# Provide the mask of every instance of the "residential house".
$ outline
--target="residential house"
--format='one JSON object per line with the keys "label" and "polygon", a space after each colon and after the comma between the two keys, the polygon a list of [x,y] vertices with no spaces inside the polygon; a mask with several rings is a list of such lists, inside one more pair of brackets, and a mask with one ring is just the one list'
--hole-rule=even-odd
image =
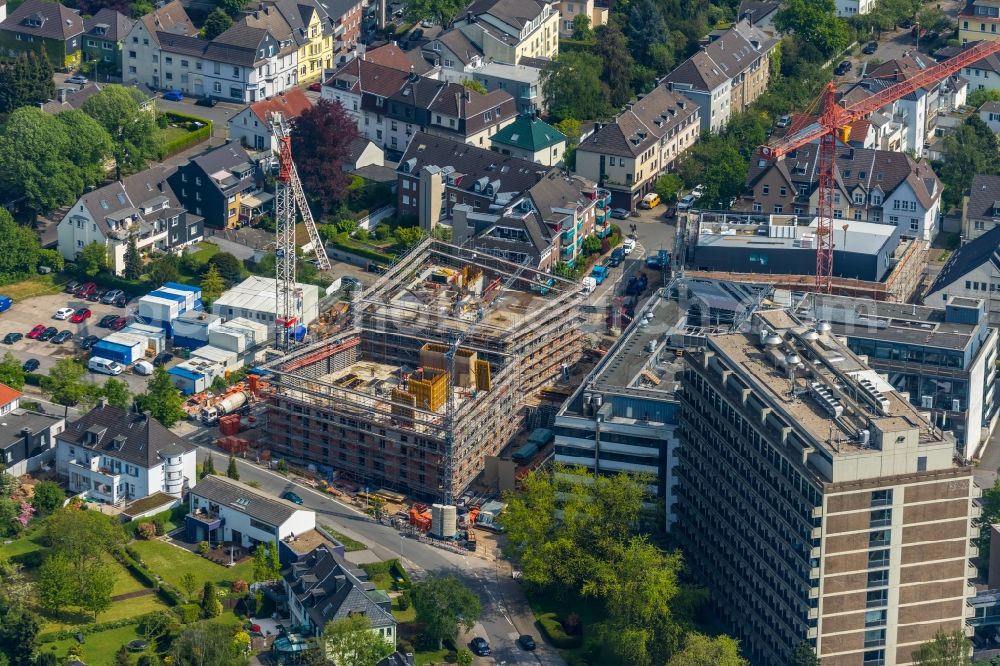
{"label": "residential house", "polygon": [[79,13],[61,4],[40,0],[25,0],[0,23],[0,53],[9,58],[14,58],[21,54],[33,51],[37,53],[44,50],[53,66],[58,69],[73,69],[79,66],[81,61],[81,39],[84,32],[84,22]]}
{"label": "residential house", "polygon": [[218,229],[232,228],[238,224],[242,196],[255,192],[258,188],[257,170],[245,149],[235,142],[230,142],[191,159],[187,163],[180,166],[170,175],[168,181],[184,207],[202,217],[206,226]]}
{"label": "residential house", "polygon": [[301,561],[294,562],[281,572],[283,578],[291,622],[304,629],[308,636],[321,636],[327,624],[335,620],[360,615],[368,619],[371,625],[371,630],[394,646],[396,642],[396,621],[392,615],[389,597],[384,592],[376,590],[363,571],[352,566],[328,546],[319,546]]}
{"label": "residential house", "polygon": [[963,197],[962,224],[962,239],[966,242],[973,240],[987,233],[1000,225],[1000,176],[981,174],[976,174],[973,179],[968,196]]}
{"label": "residential house", "polygon": [[665,79],[674,91],[680,92],[700,106],[702,127],[705,131],[718,132],[726,125],[732,114],[744,111],[766,90],[769,80],[771,54],[779,40],[746,21],[739,21],[730,29],[712,41],[667,75]]}
{"label": "residential house", "polygon": [[313,105],[300,88],[292,88],[271,98],[253,103],[231,117],[228,122],[230,139],[256,151],[264,150],[277,152],[279,148],[273,134],[271,124],[272,114],[279,113],[288,121],[293,121]]}
{"label": "residential house", "polygon": [[958,16],[959,38],[962,44],[985,40],[993,41],[1000,39],[998,32],[998,24],[1000,24],[1000,5],[994,0],[967,0],[965,7],[961,9]]}
{"label": "residential house", "polygon": [[85,20],[84,25],[85,29],[82,39],[82,54],[84,63],[93,62],[95,75],[108,74],[118,77],[122,70],[122,49],[126,38],[133,28],[135,21],[115,10],[108,8],[102,8],[91,18]]}
{"label": "residential house", "polygon": [[[969,83],[969,92],[979,89],[993,90],[1000,89],[1000,55],[994,54],[962,68],[961,73]],[[935,59],[946,59],[961,53],[965,47],[964,41],[961,47],[943,47],[935,52]],[[969,42],[983,40],[983,36],[977,36]]]}
{"label": "residential house", "polygon": [[377,167],[385,167],[384,151],[370,140],[360,137],[353,140],[350,147],[350,155],[345,159],[342,167],[344,171],[353,172],[370,166]]}
{"label": "residential house", "polygon": [[656,179],[666,171],[674,169],[679,158],[694,144],[701,132],[700,115],[703,111],[685,95],[661,84],[646,95],[626,105],[626,110],[608,124],[595,126],[595,131],[577,146],[575,172],[611,191],[612,206],[631,210],[636,208],[642,197],[653,189]]}
{"label": "residential house", "polygon": [[227,477],[210,475],[202,479],[188,495],[189,512],[185,518],[185,535],[190,542],[207,541],[212,544],[228,543],[247,548],[253,548],[260,544],[272,543],[275,547],[282,541],[315,529],[316,524],[314,511]]}
{"label": "residential house", "polygon": [[604,25],[608,22],[609,10],[609,3],[605,1],[599,3],[594,0],[561,0],[555,4],[560,17],[559,26],[559,36],[564,39],[572,37],[574,20],[579,14],[588,18],[591,29]]}
{"label": "residential house", "polygon": [[978,110],[979,118],[995,133],[1000,132],[1000,102],[994,101],[989,101],[982,104]]}
{"label": "residential house", "polygon": [[[890,224],[900,227],[902,236],[927,240],[935,238],[939,230],[940,199],[943,185],[926,162],[917,162],[904,153],[879,150],[859,149],[838,145],[837,149],[833,214],[838,219]],[[739,211],[812,216],[818,214],[818,142],[799,147],[777,161],[768,160],[757,154],[752,157],[746,190],[732,208]]]}
{"label": "residential house", "polygon": [[836,12],[836,16],[847,18],[868,14],[876,7],[876,0],[835,0]]}
{"label": "residential house", "polygon": [[440,67],[434,65],[427,61],[421,52],[416,49],[404,51],[394,42],[389,42],[381,46],[366,51],[360,54],[358,58],[380,65],[408,73],[412,72],[430,78],[440,78]]}
{"label": "residential house", "polygon": [[442,32],[422,45],[421,50],[424,60],[439,69],[439,78],[447,82],[460,83],[467,79],[471,79],[474,73],[487,62],[484,57],[482,48],[461,30],[457,29],[450,29]]}
{"label": "residential house", "polygon": [[[66,110],[80,109],[87,100],[108,85],[104,83],[90,82],[82,85],[76,85],[69,87],[60,87],[56,89],[56,98],[41,104],[41,108],[45,113],[56,114]],[[154,111],[154,91],[145,86],[134,83],[130,86],[142,93],[143,99],[139,107],[150,112]]]}
{"label": "residential house", "polygon": [[126,37],[123,49],[122,80],[127,83],[137,81],[154,89],[169,87],[163,82],[161,48],[161,36],[167,34],[194,37],[198,32],[184,10],[180,0],[172,0],[162,6],[147,14],[134,23],[132,28]]}
{"label": "residential house", "polygon": [[491,62],[481,66],[472,73],[472,79],[482,84],[488,91],[503,90],[511,94],[516,101],[518,113],[528,113],[545,112],[545,106],[540,83],[541,68],[531,66],[523,64],[511,65],[495,62]]}
{"label": "residential house", "polygon": [[925,303],[940,307],[954,297],[981,299],[986,302],[990,326],[1000,326],[1000,224],[964,244],[952,254],[924,297]]}
{"label": "residential house", "polygon": [[3,426],[0,430],[0,462],[5,472],[16,477],[28,473],[38,471],[44,465],[50,464],[54,456],[56,436],[65,429],[65,420],[60,416],[46,414],[20,408],[19,402],[23,393],[0,383],[0,416]]}
{"label": "residential house", "polygon": [[360,0],[328,0],[320,3],[327,11],[330,20],[333,24],[333,62],[324,69],[331,69],[343,64],[355,56],[357,51],[357,46],[361,39],[361,25],[363,17],[364,3]]}
{"label": "residential house", "polygon": [[566,136],[533,114],[520,114],[516,120],[493,135],[490,140],[492,150],[505,155],[510,155],[547,166],[555,166],[563,161],[566,148]]}
{"label": "residential house", "polygon": [[525,264],[539,271],[549,271],[560,262],[572,267],[583,253],[583,240],[592,235],[604,236],[611,232],[607,217],[608,192],[597,189],[594,183],[577,176],[569,176],[556,169],[551,169],[535,183],[501,207],[492,207],[488,210],[476,210],[473,204],[456,204],[452,210],[452,225],[455,243],[514,263]]}
{"label": "residential house", "polygon": [[429,231],[442,221],[450,219],[455,205],[464,204],[471,206],[472,210],[485,212],[500,209],[533,185],[548,171],[546,167],[511,156],[505,156],[441,136],[419,131],[413,136],[398,165],[397,208],[400,214],[416,215],[422,228]]}
{"label": "residential house", "polygon": [[553,5],[541,0],[476,0],[467,9],[465,16],[455,21],[454,26],[466,35],[471,42],[477,46],[486,62],[495,61],[517,65],[522,57],[539,57],[553,59],[558,53],[559,27],[559,12]]}
{"label": "residential house", "polygon": [[57,226],[58,250],[66,260],[71,261],[89,244],[96,243],[107,247],[110,266],[114,273],[121,274],[125,268],[125,256],[131,238],[135,238],[139,252],[179,253],[187,246],[200,241],[204,237],[203,221],[200,215],[188,212],[169,183],[174,168],[158,165],[84,194],[76,202],[65,214]]}
{"label": "residential house", "polygon": [[774,35],[777,31],[773,24],[774,17],[781,5],[780,0],[742,0],[738,9],[737,15],[738,19],[748,21],[755,26],[769,34]]}
{"label": "residential house", "polygon": [[56,436],[56,471],[68,480],[69,491],[95,501],[115,505],[161,492],[178,497],[198,483],[196,475],[196,446],[173,433],[146,412],[142,415],[110,406],[103,397],[94,408],[77,420],[68,424],[65,430]]}

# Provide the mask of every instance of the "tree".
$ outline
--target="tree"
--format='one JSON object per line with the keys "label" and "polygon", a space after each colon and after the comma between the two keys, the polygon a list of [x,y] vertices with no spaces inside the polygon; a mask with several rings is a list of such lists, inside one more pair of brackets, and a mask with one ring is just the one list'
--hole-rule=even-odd
{"label": "tree", "polygon": [[225,280],[221,277],[217,268],[213,265],[209,265],[208,269],[202,278],[201,283],[201,287],[204,299],[213,301],[220,296],[226,287]]}
{"label": "tree", "polygon": [[485,86],[480,82],[476,80],[472,79],[465,79],[460,83],[466,88],[476,93],[485,95],[488,92]]}
{"label": "tree", "polygon": [[36,600],[34,578],[30,579],[25,575],[22,564],[10,561],[6,556],[0,556],[0,608],[9,608],[15,606],[27,607]]}
{"label": "tree", "polygon": [[161,257],[148,266],[148,274],[152,283],[156,285],[160,285],[165,283],[178,281],[180,277],[180,261],[176,255],[168,254]]}
{"label": "tree", "polygon": [[[602,62],[602,69],[601,80],[608,83],[611,107],[619,108],[631,99],[633,95],[632,84],[632,76],[635,64],[629,51],[625,36],[616,23],[612,22],[598,29],[598,37],[596,45],[596,51]],[[575,18],[587,18],[584,14]],[[578,132],[574,137],[574,142],[579,136]]]}
{"label": "tree", "polygon": [[89,404],[93,402],[96,393],[95,386],[84,381],[87,373],[86,368],[79,362],[71,358],[60,358],[46,375],[41,378],[41,388],[49,396],[52,401],[65,407],[64,411],[68,414],[68,407],[80,404]]}
{"label": "tree", "polygon": [[63,270],[64,266],[64,260],[61,254],[56,249],[40,249],[38,255],[38,267],[47,267],[53,271],[58,272]]}
{"label": "tree", "polygon": [[198,584],[197,580],[193,573],[189,572],[185,572],[181,577],[179,582],[182,589],[186,592],[187,598],[190,602],[197,588]]}
{"label": "tree", "polygon": [[5,654],[11,666],[34,666],[35,655],[37,648],[37,638],[42,626],[41,618],[26,606],[18,605],[7,608],[0,622],[0,654]]}
{"label": "tree", "polygon": [[[40,254],[38,236],[28,227],[17,224],[6,209],[0,208],[0,283],[10,283],[20,280],[33,273],[38,263],[38,258]],[[0,169],[0,174],[8,168]],[[4,176],[0,175],[0,181]]]}
{"label": "tree", "polygon": [[56,512],[46,519],[44,537],[52,552],[62,554],[68,557],[78,571],[82,571],[92,563],[100,563],[106,554],[116,551],[125,545],[126,538],[120,523],[115,519],[99,512],[67,507]]}
{"label": "tree", "polygon": [[977,108],[990,101],[1000,101],[1000,90],[996,89],[991,89],[981,88],[969,92],[967,99],[967,105],[973,107]]}
{"label": "tree", "polygon": [[139,90],[119,85],[107,85],[99,92],[87,99],[82,108],[84,112],[98,122],[111,137],[116,168],[116,178],[120,179],[123,173],[135,173],[145,168],[147,161],[157,157],[156,131],[154,114],[142,108],[145,98]]}
{"label": "tree", "polygon": [[657,179],[654,185],[654,190],[660,197],[665,202],[673,201],[679,191],[683,187],[683,182],[677,174],[673,173],[667,173]]}
{"label": "tree", "polygon": [[234,17],[240,14],[246,7],[250,0],[220,0],[219,5],[221,9],[223,9],[228,16]]}
{"label": "tree", "polygon": [[232,628],[226,624],[198,622],[187,626],[174,642],[172,648],[172,655],[174,663],[185,666],[245,666],[248,660],[246,655],[238,652],[234,649]]}
{"label": "tree", "polygon": [[146,393],[136,396],[136,404],[143,411],[147,410],[151,412],[152,417],[168,428],[186,417],[186,413],[183,408],[184,399],[179,389],[174,385],[165,369],[161,366],[156,368],[148,384]]}
{"label": "tree", "polygon": [[114,666],[132,666],[128,649],[123,645],[116,651],[115,655]]}
{"label": "tree", "polygon": [[447,242],[452,242],[454,231],[452,227],[440,224],[433,226],[430,235],[435,239]]}
{"label": "tree", "polygon": [[105,178],[105,165],[108,158],[112,155],[113,149],[111,138],[107,131],[96,121],[81,110],[75,109],[59,113],[55,117],[65,128],[68,139],[68,156],[79,172],[80,178],[84,186],[94,185],[103,182]]}
{"label": "tree", "polygon": [[323,639],[328,659],[332,659],[337,666],[371,666],[394,651],[394,645],[373,630],[370,619],[362,614],[355,614],[328,623],[324,628]]}
{"label": "tree", "polygon": [[444,27],[449,26],[454,20],[466,8],[466,3],[461,0],[412,0],[406,4],[405,16],[408,21],[414,23],[429,19],[435,21]]}
{"label": "tree", "polygon": [[850,39],[845,23],[837,17],[834,0],[788,0],[775,15],[774,24],[781,33],[793,33],[801,41],[809,44],[817,49],[823,57],[830,58],[841,52],[847,45]]}
{"label": "tree", "polygon": [[19,531],[20,525],[17,519],[20,513],[20,506],[18,502],[7,498],[0,498],[0,536],[9,536],[15,534]]}
{"label": "tree", "polygon": [[597,55],[574,51],[566,51],[561,53],[544,67],[540,77],[544,101],[552,117],[557,121],[565,118],[590,119],[601,119],[610,113],[608,86],[601,79],[603,64]]}
{"label": "tree", "polygon": [[76,566],[68,555],[56,552],[46,557],[39,569],[37,589],[40,603],[45,610],[52,613],[75,603],[76,585],[78,579]]}
{"label": "tree", "polygon": [[795,648],[792,655],[793,666],[821,666],[821,662],[811,644],[806,641],[801,641]]}
{"label": "tree", "polygon": [[412,598],[418,622],[424,625],[424,633],[429,639],[436,640],[440,648],[444,639],[457,639],[459,624],[467,630],[471,630],[479,618],[481,612],[480,601],[477,595],[467,588],[454,576],[432,576],[415,585],[412,590]]}
{"label": "tree", "polygon": [[25,372],[22,367],[22,365],[10,352],[6,352],[0,364],[0,383],[19,391],[24,387],[25,381]]}
{"label": "tree", "polygon": [[[456,663],[460,666],[473,666],[474,660],[474,656],[468,648],[461,648],[456,655]],[[577,18],[578,18],[584,15],[578,15]]]}
{"label": "tree", "polygon": [[654,64],[654,55],[653,46],[664,43],[664,38],[669,35],[663,13],[653,0],[636,0],[629,5],[623,31],[630,43],[636,51],[636,59],[641,65],[649,67]]}
{"label": "tree", "polygon": [[588,40],[594,37],[594,32],[591,27],[591,19],[585,14],[578,14],[573,18],[572,25],[572,39],[580,41]]}
{"label": "tree", "polygon": [[39,54],[33,51],[19,55],[14,61],[0,67],[0,113],[7,114],[21,107],[32,105],[52,99],[56,94],[52,77],[52,67],[43,48]]}
{"label": "tree", "polygon": [[136,236],[130,234],[128,245],[124,257],[124,267],[123,276],[128,280],[137,280],[141,277],[143,269],[142,259],[137,247]]}
{"label": "tree", "polygon": [[243,279],[243,266],[239,259],[230,253],[226,252],[218,252],[208,260],[207,265],[215,268],[226,283],[226,287]]}
{"label": "tree", "polygon": [[686,636],[683,650],[667,661],[667,666],[748,666],[749,662],[739,655],[739,645],[737,641],[727,636],[719,636],[712,638],[696,632],[692,632]]}
{"label": "tree", "polygon": [[201,31],[202,38],[210,41],[230,28],[233,24],[232,18],[222,9],[217,9],[211,13],[206,18]]}
{"label": "tree", "polygon": [[56,483],[52,481],[45,480],[37,483],[33,486],[32,505],[38,514],[47,515],[52,513],[62,507],[65,498],[65,494],[61,487]]}
{"label": "tree", "polygon": [[296,121],[292,131],[292,149],[305,191],[316,201],[321,211],[330,209],[344,196],[349,180],[342,166],[350,151],[350,145],[358,135],[356,123],[339,103],[320,100],[316,105],[303,112]]}
{"label": "tree", "polygon": [[263,582],[279,579],[281,567],[277,547],[272,546],[269,542],[265,544],[259,544],[254,551],[253,558],[253,578],[255,582]]}
{"label": "tree", "polygon": [[424,238],[425,234],[424,230],[417,226],[412,227],[398,227],[395,231],[395,235],[398,243],[406,249],[420,242]]}
{"label": "tree", "polygon": [[132,402],[132,396],[127,382],[113,378],[108,378],[100,390],[100,395],[107,399],[109,405],[125,410],[128,410]]}
{"label": "tree", "polygon": [[229,478],[238,481],[240,477],[235,456],[231,454],[229,457],[229,461],[226,475]]}
{"label": "tree", "polygon": [[76,261],[78,267],[83,273],[89,277],[94,277],[99,272],[108,268],[109,264],[108,251],[106,246],[97,242],[92,242],[83,247],[77,254]]}
{"label": "tree", "polygon": [[217,617],[222,613],[222,603],[217,599],[216,587],[212,581],[206,581],[204,584],[201,604],[202,616],[207,619]]}
{"label": "tree", "polygon": [[969,640],[960,629],[948,634],[940,630],[935,635],[934,639],[920,646],[920,648],[912,653],[912,659],[917,666],[967,666],[972,663],[969,654],[971,650],[971,645]]}
{"label": "tree", "polygon": [[93,613],[95,623],[100,613],[110,608],[112,601],[112,594],[117,577],[116,570],[112,564],[104,562],[93,562],[83,570],[78,572],[77,583],[78,591],[77,602],[80,607]]}
{"label": "tree", "polygon": [[200,478],[204,478],[209,475],[216,473],[214,462],[214,457],[210,452],[208,456],[205,460],[202,467],[202,473]]}
{"label": "tree", "polygon": [[84,185],[79,170],[68,158],[70,145],[65,126],[53,116],[45,113],[38,107],[21,107],[12,112],[0,134],[0,162],[4,167],[0,172],[0,188],[7,197],[23,197],[28,208],[36,212],[46,212],[72,202],[83,191]]}
{"label": "tree", "polygon": [[978,174],[987,174],[991,175],[1000,173],[1000,141],[978,115],[972,115],[952,133],[944,137],[942,159],[933,165],[935,171],[944,184],[943,198],[946,207],[960,205],[963,194],[968,191],[974,176]]}

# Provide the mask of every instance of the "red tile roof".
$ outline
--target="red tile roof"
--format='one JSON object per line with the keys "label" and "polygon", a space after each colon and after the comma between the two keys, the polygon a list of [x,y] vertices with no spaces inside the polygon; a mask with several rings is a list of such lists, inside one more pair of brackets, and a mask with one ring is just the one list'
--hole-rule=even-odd
{"label": "red tile roof", "polygon": [[21,392],[3,384],[0,384],[0,406],[7,405],[23,396]]}
{"label": "red tile roof", "polygon": [[279,112],[283,114],[286,120],[297,118],[305,111],[312,107],[312,103],[300,89],[292,88],[284,92],[262,101],[250,105],[251,111],[264,123],[270,123],[270,113]]}

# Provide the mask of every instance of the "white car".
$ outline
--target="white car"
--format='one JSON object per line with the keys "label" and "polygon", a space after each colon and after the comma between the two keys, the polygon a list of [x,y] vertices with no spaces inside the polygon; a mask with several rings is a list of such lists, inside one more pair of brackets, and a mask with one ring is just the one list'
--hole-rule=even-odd
{"label": "white car", "polygon": [[57,320],[65,320],[74,314],[75,310],[76,309],[67,307],[65,308],[61,308],[55,313],[54,318]]}
{"label": "white car", "polygon": [[691,189],[691,194],[698,198],[702,197],[704,194],[704,184],[700,184]]}
{"label": "white car", "polygon": [[634,249],[636,244],[635,240],[631,238],[628,238],[623,241],[623,249],[625,255],[630,255]]}

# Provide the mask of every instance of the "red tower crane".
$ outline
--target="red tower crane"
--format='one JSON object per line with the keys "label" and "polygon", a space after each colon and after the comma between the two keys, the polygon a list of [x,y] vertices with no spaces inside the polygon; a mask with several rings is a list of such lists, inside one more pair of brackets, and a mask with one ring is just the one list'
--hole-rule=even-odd
{"label": "red tower crane", "polygon": [[907,80],[888,87],[855,103],[844,106],[837,103],[834,84],[828,83],[819,98],[819,114],[811,123],[795,127],[783,137],[760,149],[764,159],[775,160],[804,145],[819,140],[818,169],[819,181],[817,225],[816,286],[819,292],[829,293],[832,284],[833,216],[833,204],[836,164],[836,143],[838,139],[844,143],[848,142],[851,124],[884,106],[901,98],[923,87],[937,82],[967,66],[1000,51],[1000,42],[982,41],[966,49],[956,56],[922,70]]}

